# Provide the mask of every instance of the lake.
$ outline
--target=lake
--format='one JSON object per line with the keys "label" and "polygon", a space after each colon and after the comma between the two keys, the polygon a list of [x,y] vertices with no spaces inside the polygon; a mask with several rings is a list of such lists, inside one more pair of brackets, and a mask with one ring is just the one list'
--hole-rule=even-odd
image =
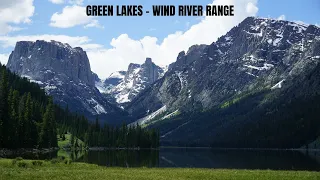
{"label": "lake", "polygon": [[307,170],[320,171],[320,151],[302,152],[303,151],[279,150],[218,150],[206,148],[162,148],[159,150],[113,150],[99,151],[77,152],[57,152],[39,155],[24,154],[22,157],[32,159],[43,159],[61,156],[62,154],[70,156],[74,161],[90,163],[108,167],[169,167],[192,168],[212,168],[235,169],[262,169],[285,170]]}

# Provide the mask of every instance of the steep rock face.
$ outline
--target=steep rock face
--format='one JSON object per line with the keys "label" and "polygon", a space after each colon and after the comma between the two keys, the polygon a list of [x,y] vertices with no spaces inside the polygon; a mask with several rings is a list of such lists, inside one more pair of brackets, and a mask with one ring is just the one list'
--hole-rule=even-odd
{"label": "steep rock face", "polygon": [[35,42],[22,41],[17,43],[15,49],[11,54],[8,61],[7,66],[10,70],[21,76],[26,77],[32,81],[38,83],[41,87],[45,89],[48,94],[54,97],[55,102],[63,106],[68,105],[70,110],[86,115],[90,117],[96,115],[102,115],[110,113],[117,113],[121,111],[118,108],[109,104],[95,87],[95,79],[98,79],[97,75],[91,72],[90,65],[86,52],[79,47],[73,48],[67,44],[54,41],[48,42],[39,40]]}
{"label": "steep rock face", "polygon": [[120,83],[124,78],[126,74],[126,71],[117,71],[119,72],[115,72],[110,75],[103,83],[106,85],[116,86],[116,85],[120,84]]}
{"label": "steep rock face", "polygon": [[152,62],[151,58],[146,58],[146,62],[142,64],[143,65],[130,63],[127,71],[122,71],[116,72],[110,75],[111,76],[104,81],[104,92],[109,95],[115,98],[116,102],[121,104],[129,102],[144,89],[156,81],[161,77],[162,77],[165,71],[164,69],[156,65]]}
{"label": "steep rock face", "polygon": [[170,65],[168,71],[163,78],[141,93],[125,107],[130,112],[138,117],[143,117],[165,106],[169,112],[173,112],[177,110],[184,111],[206,110],[216,106],[236,95],[255,89],[272,88],[281,87],[281,85],[286,83],[286,79],[300,75],[302,73],[310,71],[320,60],[320,30],[317,26],[300,24],[292,22],[260,18],[249,17],[215,42],[210,45],[196,45],[191,47],[187,53],[181,52],[178,56],[176,62]]}

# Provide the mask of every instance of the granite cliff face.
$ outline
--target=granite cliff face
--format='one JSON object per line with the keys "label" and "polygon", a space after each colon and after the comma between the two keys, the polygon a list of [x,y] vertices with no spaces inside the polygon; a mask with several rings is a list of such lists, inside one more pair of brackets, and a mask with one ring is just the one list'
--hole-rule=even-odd
{"label": "granite cliff face", "polygon": [[181,52],[178,56],[176,61],[170,65],[167,73],[158,81],[141,93],[128,104],[125,108],[132,114],[136,115],[138,118],[143,117],[164,108],[169,112],[182,111],[182,112],[199,111],[207,110],[219,105],[227,100],[244,92],[259,89],[269,88],[276,89],[286,85],[287,80],[291,78],[312,70],[320,61],[320,28],[313,25],[306,25],[292,22],[260,18],[249,17],[237,26],[232,29],[225,35],[221,37],[210,45],[197,45],[190,47],[187,53]]}
{"label": "granite cliff face", "polygon": [[133,63],[129,64],[127,71],[121,71],[113,73],[103,82],[102,89],[101,86],[101,82],[97,83],[100,91],[109,96],[113,97],[117,103],[121,104],[129,102],[143,90],[148,87],[160,78],[165,73],[165,69],[160,67],[156,65],[152,62],[151,58],[146,58],[146,60],[142,65]]}
{"label": "granite cliff face", "polygon": [[106,100],[95,87],[95,79],[98,79],[97,75],[91,72],[90,65],[86,52],[79,47],[73,48],[67,44],[54,41],[48,42],[39,40],[35,42],[22,41],[17,43],[15,48],[8,59],[7,67],[12,71],[23,77],[27,77],[30,81],[38,83],[41,87],[45,89],[48,94],[53,96],[55,102],[63,106],[68,106],[71,111],[80,113],[90,117],[97,115],[103,115],[122,112],[121,110],[107,102]]}

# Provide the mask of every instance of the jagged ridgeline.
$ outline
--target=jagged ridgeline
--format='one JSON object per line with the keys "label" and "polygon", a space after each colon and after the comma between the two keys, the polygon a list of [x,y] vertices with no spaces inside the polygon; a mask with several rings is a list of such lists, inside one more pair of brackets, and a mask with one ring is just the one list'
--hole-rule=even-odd
{"label": "jagged ridgeline", "polygon": [[68,108],[64,109],[53,103],[53,98],[45,94],[45,90],[41,89],[37,83],[30,82],[28,78],[22,78],[8,70],[5,66],[1,66],[0,71],[0,148],[7,148],[11,149],[22,148],[48,148],[57,147],[57,136],[70,131],[75,136],[84,141],[88,146],[127,147],[155,148],[159,146],[159,134],[154,130],[141,129],[139,126],[127,128],[126,126],[118,127],[109,126],[105,124],[104,127],[100,127],[98,118],[95,123],[91,123],[82,115],[71,113]]}
{"label": "jagged ridgeline", "polygon": [[181,52],[178,56],[176,62],[172,63],[163,77],[140,93],[129,103],[124,108],[130,113],[137,116],[137,122],[143,126],[160,128],[162,145],[203,146],[225,147],[272,148],[298,148],[315,140],[320,135],[319,106],[320,80],[319,76],[320,48],[320,28],[314,25],[309,25],[293,22],[265,18],[249,17],[210,45],[194,45],[186,52]]}

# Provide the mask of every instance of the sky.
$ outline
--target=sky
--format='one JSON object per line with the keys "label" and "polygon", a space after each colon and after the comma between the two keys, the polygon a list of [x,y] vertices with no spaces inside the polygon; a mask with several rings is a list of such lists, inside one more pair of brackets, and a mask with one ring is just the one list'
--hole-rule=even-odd
{"label": "sky", "polygon": [[[230,30],[248,16],[254,16],[293,21],[299,21],[308,24],[320,24],[320,0],[314,0],[196,0],[102,0],[0,0],[0,60],[2,64],[6,64],[7,60],[17,41],[54,40],[69,44],[74,47],[80,46],[86,51],[90,61],[92,71],[96,73],[103,79],[108,77],[112,72],[127,69],[129,63],[143,63],[146,57],[151,57],[155,64],[165,66],[175,61],[179,51],[187,51],[189,47],[195,44],[210,44]],[[177,16],[169,17],[155,17],[147,13],[142,16],[130,17],[106,16],[98,17],[87,17],[85,7],[89,5],[142,5],[144,10],[152,11],[152,5],[196,5],[212,4],[217,5],[234,5],[235,13],[234,17],[181,17]]]}

